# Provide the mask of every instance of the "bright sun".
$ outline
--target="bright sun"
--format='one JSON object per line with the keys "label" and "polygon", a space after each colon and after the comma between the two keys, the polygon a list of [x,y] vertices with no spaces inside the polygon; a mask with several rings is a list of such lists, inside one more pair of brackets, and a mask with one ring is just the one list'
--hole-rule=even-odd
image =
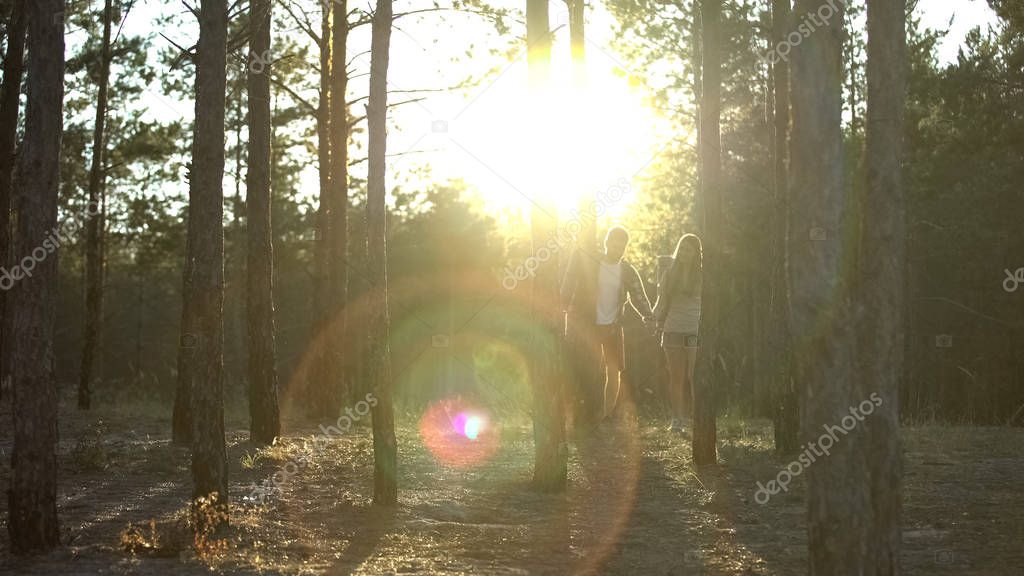
{"label": "bright sun", "polygon": [[666,122],[653,111],[644,97],[641,79],[631,76],[617,60],[597,47],[587,45],[587,83],[581,87],[573,87],[571,65],[567,46],[557,43],[553,47],[550,85],[539,94],[531,94],[527,86],[527,66],[524,57],[512,63],[493,80],[479,87],[468,99],[453,103],[438,125],[444,130],[433,130],[428,144],[444,150],[435,163],[435,175],[462,178],[478,189],[487,208],[495,210],[512,209],[526,213],[534,204],[557,206],[561,214],[568,214],[585,194],[594,195],[616,187],[627,192],[612,204],[603,207],[603,213],[612,218],[622,214],[637,195],[634,179],[653,159],[666,135]]}

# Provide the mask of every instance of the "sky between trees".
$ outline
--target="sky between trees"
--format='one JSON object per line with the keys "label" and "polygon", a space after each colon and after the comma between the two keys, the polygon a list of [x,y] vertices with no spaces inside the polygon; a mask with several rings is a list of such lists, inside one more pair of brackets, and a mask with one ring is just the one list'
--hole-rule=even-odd
{"label": "sky between trees", "polygon": [[[394,96],[394,100],[423,99],[390,111],[389,153],[408,153],[389,163],[389,186],[420,186],[425,181],[463,180],[483,195],[484,204],[493,214],[518,219],[528,213],[529,201],[521,191],[533,183],[522,181],[515,149],[534,144],[524,136],[515,104],[524,97],[526,66],[525,57],[511,35],[499,36],[490,23],[474,15],[446,12],[407,17],[396,22],[389,82],[392,91],[454,86],[470,77],[479,81],[463,90]],[[633,71],[615,46],[614,19],[599,2],[588,6],[587,23],[588,81],[608,97],[578,112],[574,122],[592,128],[591,147],[579,156],[599,159],[570,174],[558,169],[550,169],[549,187],[557,189],[572,185],[596,190],[607,189],[624,178],[628,180],[657,156],[673,129],[649,103],[647,88],[659,85],[654,70],[645,75]],[[926,28],[950,30],[935,52],[941,64],[954,62],[967,31],[997,22],[987,3],[974,0],[919,0],[915,11]],[[124,24],[125,33],[153,36],[148,57],[154,63],[171,44],[160,33],[182,46],[192,46],[199,31],[195,26],[168,29],[160,25],[160,18],[184,10],[178,3],[138,2]],[[159,76],[135,105],[160,121],[192,118],[193,103],[162,92]],[[559,26],[553,44],[553,77],[569,80],[567,12],[557,0],[551,7],[552,28]],[[368,51],[352,60],[353,69],[368,68],[369,26],[351,32],[352,54]],[[280,9],[275,15],[275,35],[304,39],[294,21]],[[316,196],[317,170],[312,164],[302,174],[300,195]],[[640,183],[608,211],[613,219],[626,212],[644,184]],[[84,39],[85,31],[68,29],[67,51],[72,54]],[[350,99],[366,93],[366,76],[354,78],[350,84]],[[549,156],[558,156],[561,149],[557,141],[544,143]],[[432,1],[403,3],[403,9],[430,8]],[[499,0],[491,5],[520,11],[519,3]],[[365,166],[356,165],[352,174],[363,178]],[[522,34],[523,22],[514,23],[512,34]],[[371,3],[349,5],[370,12]],[[308,12],[309,21],[316,24],[320,14]],[[232,174],[225,174],[226,187],[233,188]],[[554,118],[559,112],[557,106],[548,111]],[[364,103],[354,106],[354,113],[360,112]],[[365,135],[355,134],[356,146]]]}

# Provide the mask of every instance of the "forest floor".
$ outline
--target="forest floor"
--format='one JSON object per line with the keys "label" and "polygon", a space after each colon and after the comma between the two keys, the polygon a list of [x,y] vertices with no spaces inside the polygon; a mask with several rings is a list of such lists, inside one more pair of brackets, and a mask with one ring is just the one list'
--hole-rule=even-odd
{"label": "forest floor", "polygon": [[[276,446],[258,451],[249,443],[240,414],[228,419],[231,523],[223,538],[206,543],[197,554],[184,523],[190,486],[188,452],[169,443],[169,417],[149,407],[103,406],[82,415],[68,398],[61,407],[59,507],[64,547],[47,555],[28,559],[12,558],[6,533],[0,537],[0,573],[77,574],[575,574],[594,573],[660,575],[705,574],[754,575],[806,573],[805,478],[798,476],[789,488],[763,505],[754,502],[758,481],[768,483],[789,461],[773,456],[768,422],[720,420],[720,465],[699,470],[692,467],[687,439],[665,431],[663,423],[643,418],[638,426],[608,426],[570,448],[570,486],[563,496],[531,492],[532,436],[526,420],[499,426],[491,454],[453,451],[437,459],[412,419],[400,419],[400,505],[390,510],[371,505],[372,449],[369,429],[361,426],[331,440],[321,452],[310,457],[317,426],[286,419],[287,436]],[[905,574],[1021,574],[1024,570],[1023,429],[921,426],[905,428],[904,564]],[[8,486],[10,474],[11,426],[9,401],[0,413],[0,485]],[[251,500],[252,488],[287,467],[279,490],[262,503]],[[6,525],[7,501],[0,498],[0,516]]]}

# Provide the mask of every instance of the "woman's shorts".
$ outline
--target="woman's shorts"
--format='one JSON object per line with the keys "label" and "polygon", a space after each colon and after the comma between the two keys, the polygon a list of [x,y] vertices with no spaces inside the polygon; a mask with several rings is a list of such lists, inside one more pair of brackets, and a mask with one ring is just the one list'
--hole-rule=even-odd
{"label": "woman's shorts", "polygon": [[699,340],[698,335],[678,332],[664,332],[662,335],[662,341],[661,343],[663,348],[699,348]]}

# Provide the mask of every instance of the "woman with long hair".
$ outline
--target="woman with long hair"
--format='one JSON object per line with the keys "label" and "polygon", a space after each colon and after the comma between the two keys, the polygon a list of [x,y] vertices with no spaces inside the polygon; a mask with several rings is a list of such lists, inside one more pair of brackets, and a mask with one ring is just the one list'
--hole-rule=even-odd
{"label": "woman with long hair", "polygon": [[693,234],[684,234],[677,244],[672,263],[659,279],[659,297],[654,312],[658,327],[662,330],[662,344],[666,357],[669,374],[669,397],[672,414],[671,431],[681,433],[689,427],[692,414],[692,383],[697,354],[700,317],[702,276],[702,245],[699,237]]}

